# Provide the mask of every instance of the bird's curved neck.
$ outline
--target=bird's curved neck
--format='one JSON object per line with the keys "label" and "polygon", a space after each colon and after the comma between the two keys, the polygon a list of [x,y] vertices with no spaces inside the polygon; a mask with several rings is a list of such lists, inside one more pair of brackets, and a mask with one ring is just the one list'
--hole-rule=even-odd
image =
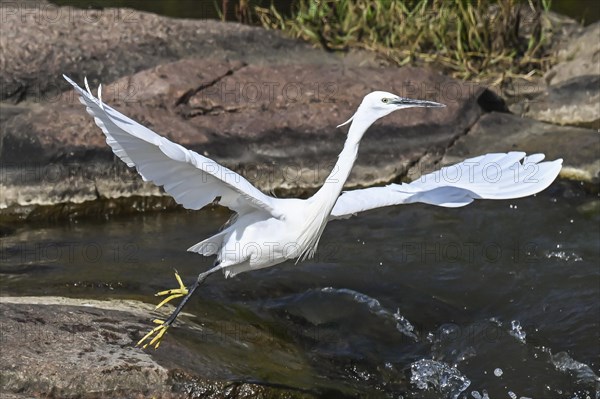
{"label": "bird's curved neck", "polygon": [[308,201],[311,210],[307,214],[308,218],[307,223],[302,236],[298,241],[303,243],[303,251],[298,258],[313,257],[321,235],[326,225],[332,210],[343,187],[350,173],[357,155],[360,140],[366,130],[372,122],[368,122],[355,117],[350,127],[346,141],[335,165],[323,185]]}
{"label": "bird's curved neck", "polygon": [[360,141],[366,130],[373,122],[359,118],[355,118],[349,128],[348,135],[343,148],[336,163],[322,186],[313,197],[318,201],[326,205],[329,213],[332,209],[351,171],[357,156]]}

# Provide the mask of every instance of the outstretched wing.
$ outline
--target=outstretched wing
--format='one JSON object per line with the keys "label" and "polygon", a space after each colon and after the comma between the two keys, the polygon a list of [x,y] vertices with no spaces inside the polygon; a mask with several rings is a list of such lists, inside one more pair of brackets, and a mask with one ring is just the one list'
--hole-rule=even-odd
{"label": "outstretched wing", "polygon": [[189,209],[199,209],[217,199],[219,203],[239,213],[254,209],[262,209],[276,217],[280,217],[273,204],[274,199],[262,193],[244,178],[238,174],[210,159],[170,141],[115,110],[101,101],[101,87],[99,87],[98,98],[93,97],[86,80],[87,92],[66,76],[62,75],[80,95],[80,100],[86,107],[88,113],[93,116],[96,123],[106,135],[106,141],[116,155],[130,167],[134,166],[145,181],[150,181],[160,186],[180,204]]}
{"label": "outstretched wing", "polygon": [[508,199],[524,197],[540,192],[549,186],[561,171],[562,159],[548,162],[541,162],[544,158],[544,154],[536,154],[526,157],[524,152],[510,152],[508,153],[494,153],[468,159],[457,164],[443,168],[435,172],[424,175],[419,179],[407,184],[393,184],[383,187],[376,187],[345,192],[339,197],[332,211],[330,219],[347,218],[359,212],[386,206],[418,202],[445,207],[459,207],[467,205],[475,199]]}

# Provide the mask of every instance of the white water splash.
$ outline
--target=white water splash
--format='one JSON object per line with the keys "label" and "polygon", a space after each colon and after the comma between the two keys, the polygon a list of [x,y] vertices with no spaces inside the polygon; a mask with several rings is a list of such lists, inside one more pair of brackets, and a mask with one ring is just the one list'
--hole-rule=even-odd
{"label": "white water splash", "polygon": [[561,251],[550,251],[545,254],[546,259],[553,259],[551,258],[559,259],[566,262],[578,262],[583,261],[583,257],[578,254],[574,252],[567,252],[563,250],[559,250]]}
{"label": "white water splash", "polygon": [[469,379],[464,376],[455,368],[444,363],[432,360],[423,359],[411,364],[411,372],[410,383],[415,384],[418,389],[424,390],[432,389],[448,398],[457,399],[462,392],[466,390],[471,383]]}
{"label": "white water splash", "polygon": [[490,399],[486,390],[483,390],[481,394],[477,391],[473,391],[471,392],[471,396],[475,399]]}
{"label": "white water splash", "polygon": [[515,320],[511,320],[511,329],[509,332],[510,335],[518,339],[521,343],[525,344],[526,342],[526,333],[522,328],[519,321]]}
{"label": "white water splash", "polygon": [[328,293],[341,294],[351,296],[354,301],[366,305],[372,313],[385,319],[395,322],[396,328],[399,332],[411,338],[417,343],[419,339],[415,332],[415,328],[405,317],[401,315],[399,309],[394,313],[384,308],[379,301],[365,294],[349,289],[341,288],[343,289],[338,289],[331,287],[326,287],[321,289],[322,292]]}

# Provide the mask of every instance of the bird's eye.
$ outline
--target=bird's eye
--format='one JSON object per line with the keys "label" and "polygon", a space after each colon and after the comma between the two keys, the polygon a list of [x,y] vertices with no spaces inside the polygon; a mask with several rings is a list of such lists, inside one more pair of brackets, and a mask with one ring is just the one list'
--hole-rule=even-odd
{"label": "bird's eye", "polygon": [[382,100],[382,102],[387,104],[389,101],[389,99],[387,98],[382,98],[381,102]]}

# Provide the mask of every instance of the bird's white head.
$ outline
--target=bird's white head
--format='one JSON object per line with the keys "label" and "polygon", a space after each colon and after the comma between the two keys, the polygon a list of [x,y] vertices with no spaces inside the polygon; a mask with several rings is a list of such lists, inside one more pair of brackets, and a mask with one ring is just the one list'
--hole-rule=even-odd
{"label": "bird's white head", "polygon": [[364,119],[369,125],[379,119],[397,110],[415,107],[426,107],[430,108],[445,107],[445,105],[437,102],[423,100],[419,100],[401,97],[391,93],[382,91],[375,91],[366,95],[354,115],[349,120],[338,126],[339,127],[343,126],[351,122],[356,118]]}

